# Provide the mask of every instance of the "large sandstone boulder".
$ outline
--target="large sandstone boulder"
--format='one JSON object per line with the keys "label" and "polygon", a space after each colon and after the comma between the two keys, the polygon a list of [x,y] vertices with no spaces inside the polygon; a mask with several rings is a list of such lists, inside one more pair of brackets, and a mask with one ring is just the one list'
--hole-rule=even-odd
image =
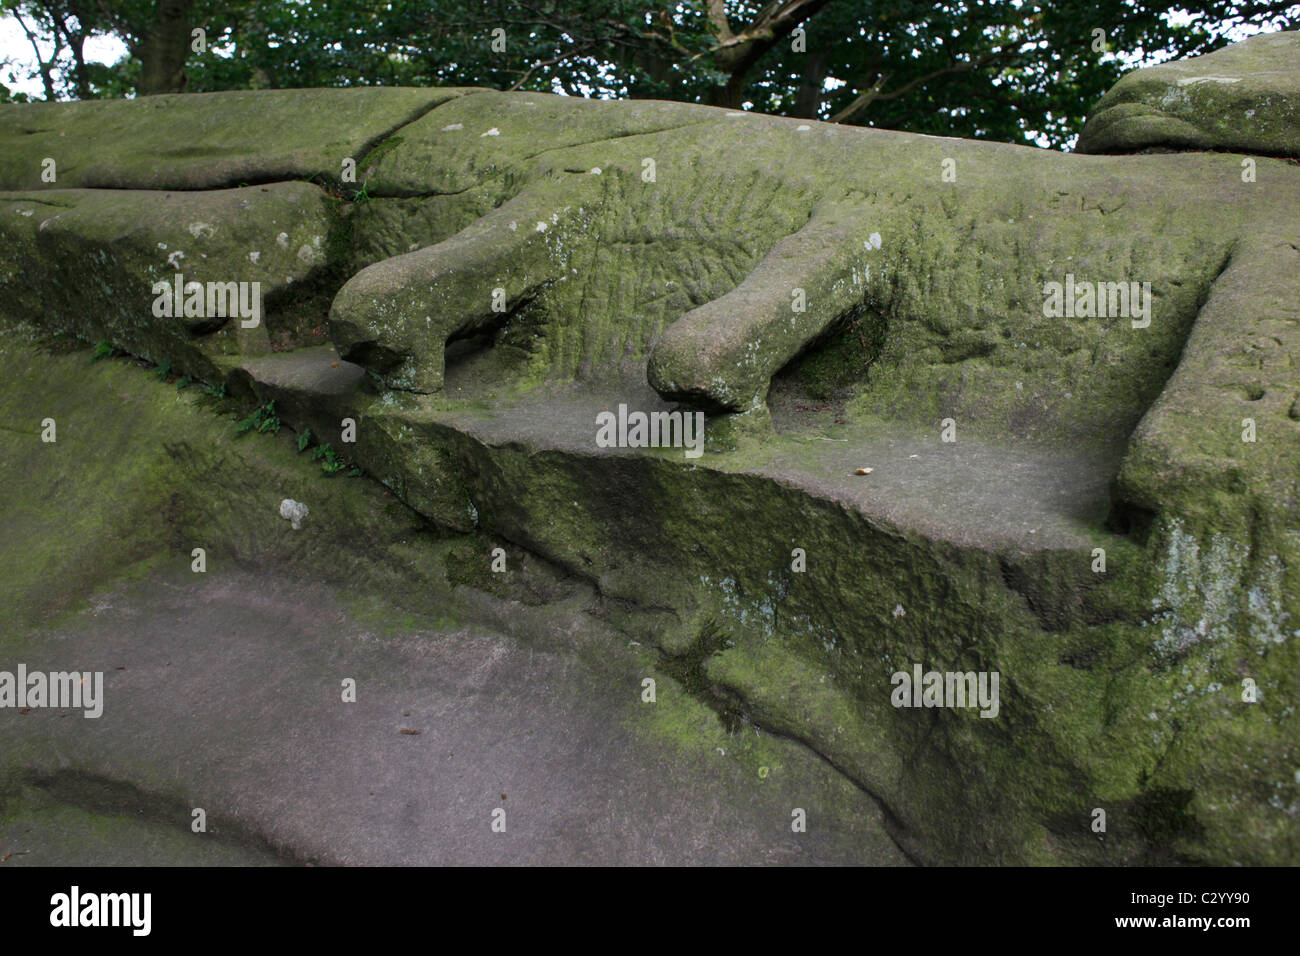
{"label": "large sandstone boulder", "polygon": [[[1082,143],[1093,151],[1181,150],[1157,155],[1072,155],[662,103],[619,103],[483,91],[304,91],[0,109],[0,130],[24,130],[0,170],[0,243],[9,251],[3,312],[162,360],[213,355],[206,371],[257,402],[275,401],[287,424],[342,448],[344,419],[355,428],[354,460],[437,526],[473,536],[478,555],[504,540],[593,585],[601,617],[662,654],[663,666],[720,711],[804,742],[885,805],[892,837],[915,858],[935,862],[1300,862],[1295,697],[1300,687],[1300,166],[1268,155],[1296,155],[1294,36],[1280,36],[1125,78],[1101,105]],[[336,354],[314,342],[214,344],[228,329],[153,316],[139,293],[176,248],[199,252],[212,280],[257,277],[312,290],[293,303],[327,330]],[[998,672],[1003,694],[997,713],[897,707],[891,679],[917,665],[940,672]],[[596,417],[618,409],[709,414],[706,454],[598,444]],[[330,185],[342,151],[360,152],[358,189],[331,196],[309,182],[239,186],[232,176],[311,177]],[[40,162],[53,137],[75,144],[57,183],[41,187]],[[153,160],[158,136],[190,122],[189,152]],[[1212,117],[1252,89],[1241,137]],[[338,107],[322,132],[306,107],[327,99]],[[1249,177],[1227,148],[1257,153]],[[1109,815],[1104,839],[1090,828],[1097,807]],[[129,194],[69,185],[155,189]]]}
{"label": "large sandstone boulder", "polygon": [[344,159],[361,162],[372,147],[416,118],[466,91],[366,88],[350,90],[258,90],[239,94],[241,108],[232,111],[228,94],[175,94],[128,100],[0,105],[0,137],[7,145],[0,157],[0,189],[16,190],[47,187],[48,160],[52,160],[57,186],[127,189],[210,189],[281,180],[318,178],[324,182],[342,182]]}
{"label": "large sandstone boulder", "polygon": [[1300,31],[1262,34],[1209,54],[1134,71],[1121,79],[1097,106],[1080,135],[1077,150],[1086,153],[1123,153],[1147,150],[1219,150],[1300,159]]}
{"label": "large sandstone boulder", "polygon": [[[0,193],[0,290],[14,316],[40,316],[43,324],[93,342],[106,341],[132,353],[208,380],[225,375],[213,359],[222,355],[251,355],[269,352],[268,315],[311,285],[326,267],[328,242],[334,228],[327,197],[318,189],[300,181],[232,189],[181,192],[71,189]],[[203,314],[185,314],[185,299],[195,293],[194,282],[203,287]],[[157,308],[159,282],[171,287],[170,303]],[[209,282],[219,294],[207,308]]]}

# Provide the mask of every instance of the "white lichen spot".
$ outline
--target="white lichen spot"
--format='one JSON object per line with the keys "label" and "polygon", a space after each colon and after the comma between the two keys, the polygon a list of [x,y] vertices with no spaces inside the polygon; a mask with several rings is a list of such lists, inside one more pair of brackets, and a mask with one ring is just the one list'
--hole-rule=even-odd
{"label": "white lichen spot", "polygon": [[1283,578],[1283,566],[1277,555],[1270,555],[1262,564],[1254,586],[1247,593],[1247,606],[1250,635],[1256,642],[1268,644],[1279,644],[1285,641],[1288,635],[1283,632],[1283,628],[1290,615],[1282,609],[1279,596],[1282,592]]}
{"label": "white lichen spot", "polygon": [[517,231],[517,222],[512,221],[508,224],[508,228],[512,231]]}
{"label": "white lichen spot", "polygon": [[795,128],[798,131],[808,131],[811,129],[810,125],[802,124]]}
{"label": "white lichen spot", "polygon": [[167,264],[178,270],[181,268],[179,260],[184,258],[184,253],[180,250],[175,250],[168,255],[167,260]]}
{"label": "white lichen spot", "polygon": [[251,251],[248,255],[249,261],[255,264],[259,262],[260,256],[260,251]]}
{"label": "white lichen spot", "polygon": [[315,236],[310,244],[305,244],[298,249],[297,258],[303,263],[309,265],[314,265],[324,260],[323,247],[323,237]]}
{"label": "white lichen spot", "polygon": [[17,210],[19,214],[25,217],[30,217],[34,215],[34,210],[28,209],[21,209]]}
{"label": "white lichen spot", "polygon": [[1248,581],[1247,572],[1251,568],[1250,549],[1234,539],[1217,531],[1204,543],[1187,531],[1182,520],[1174,517],[1165,523],[1165,544],[1161,570],[1161,585],[1152,605],[1161,612],[1153,623],[1159,623],[1162,637],[1155,643],[1159,651],[1179,655],[1204,642],[1221,647],[1232,641],[1238,632],[1242,591],[1246,591],[1246,623],[1251,637],[1259,643],[1276,643],[1286,639],[1281,629],[1287,615],[1280,607],[1281,565],[1275,555],[1256,564]]}
{"label": "white lichen spot", "polygon": [[282,248],[287,249],[289,248],[289,237],[287,233],[282,232],[277,235],[276,240],[277,244]]}
{"label": "white lichen spot", "polygon": [[299,530],[303,519],[309,514],[309,506],[291,499],[283,499],[280,505],[280,513],[281,517],[291,522],[291,527],[295,530]]}
{"label": "white lichen spot", "polygon": [[546,232],[548,226],[546,222],[542,221],[538,221],[536,224],[536,231],[542,233]]}
{"label": "white lichen spot", "polygon": [[213,235],[215,231],[211,225],[204,222],[195,222],[188,225],[188,230],[192,236],[196,239]]}
{"label": "white lichen spot", "polygon": [[1229,84],[1240,82],[1240,78],[1225,77],[1219,76],[1206,76],[1202,77],[1182,78],[1178,79],[1178,86],[1182,87],[1209,82],[1221,84]]}
{"label": "white lichen spot", "polygon": [[441,129],[444,131],[453,131],[460,130],[464,128],[462,123],[454,123],[446,126]]}
{"label": "white lichen spot", "polygon": [[896,618],[903,616],[906,614],[905,610],[901,604],[896,604],[896,605],[892,612],[893,616]]}
{"label": "white lichen spot", "polygon": [[602,171],[600,167],[594,167],[590,170],[590,174],[595,175],[601,175]]}
{"label": "white lichen spot", "polygon": [[495,136],[499,136],[500,132],[498,128],[493,127],[481,134],[481,137]]}

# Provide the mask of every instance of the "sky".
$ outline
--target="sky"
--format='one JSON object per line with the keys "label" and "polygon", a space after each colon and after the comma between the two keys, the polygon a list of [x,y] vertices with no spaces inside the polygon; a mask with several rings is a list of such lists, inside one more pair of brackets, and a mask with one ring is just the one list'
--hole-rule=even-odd
{"label": "sky", "polygon": [[[28,77],[36,65],[36,58],[30,42],[14,16],[0,17],[0,67],[0,81],[12,91],[26,93],[34,97],[44,97],[43,88],[39,77]],[[94,37],[87,41],[84,52],[88,62],[111,63],[117,62],[126,52],[126,46],[116,37]],[[46,44],[42,49],[42,56],[48,56],[51,48]]]}

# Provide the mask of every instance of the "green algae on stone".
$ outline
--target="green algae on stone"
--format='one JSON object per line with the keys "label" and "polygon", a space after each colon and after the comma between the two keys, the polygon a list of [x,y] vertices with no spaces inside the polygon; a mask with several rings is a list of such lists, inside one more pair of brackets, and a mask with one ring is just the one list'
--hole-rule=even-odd
{"label": "green algae on stone", "polygon": [[397,129],[468,91],[455,89],[378,88],[266,90],[158,95],[136,99],[0,105],[0,136],[7,144],[0,156],[0,190],[46,189],[44,158],[55,159],[56,188],[162,189],[191,190],[231,187],[254,182],[317,178],[324,182],[342,182],[344,159],[353,159],[362,171],[367,151]]}
{"label": "green algae on stone", "polygon": [[[895,839],[920,861],[1292,863],[1300,858],[1294,761],[1300,608],[1300,445],[1295,320],[1300,175],[1293,164],[1259,158],[1256,182],[1243,181],[1239,157],[1216,155],[1077,156],[666,104],[599,103],[528,94],[475,93],[454,98],[406,126],[367,170],[367,201],[343,206],[326,254],[338,277],[359,266],[332,302],[330,335],[380,395],[323,391],[265,365],[224,355],[214,368],[269,395],[319,435],[351,404],[361,427],[357,461],[437,526],[485,535],[457,551],[394,545],[384,553],[442,577],[493,535],[588,584],[608,617],[662,651],[700,699],[805,743],[887,807]],[[705,458],[594,448],[589,409],[646,400],[645,381],[716,413]],[[890,675],[918,664],[936,670],[999,672],[1004,695],[999,717],[891,706]],[[1149,286],[1146,315],[1050,315],[1045,285],[1077,281]],[[767,396],[772,380],[798,394],[804,371],[824,369],[807,395],[833,385],[843,408],[833,434],[815,434]],[[845,375],[834,337],[865,313],[874,336]],[[191,449],[177,459],[196,480],[215,460]],[[1169,101],[1207,109],[1218,82]],[[77,304],[56,300],[48,325],[80,319]],[[24,312],[37,310],[43,282],[33,270]],[[1103,839],[1088,824],[1099,807],[1112,823]],[[1295,42],[1287,38],[1238,50],[1241,56]],[[792,549],[806,551],[807,568],[791,568]]]}
{"label": "green algae on stone", "polygon": [[[82,189],[0,194],[0,250],[6,263],[0,275],[4,311],[13,319],[38,317],[44,327],[69,332],[89,341],[104,341],[158,363],[167,360],[181,372],[211,382],[219,379],[212,356],[227,350],[246,355],[269,351],[266,327],[279,299],[289,295],[295,283],[308,283],[325,262],[324,245],[331,228],[322,191],[302,182],[193,193]],[[250,283],[248,300],[261,302],[257,325],[244,328],[245,317],[205,315],[198,318],[155,316],[155,283],[174,284],[177,275],[188,283]],[[250,294],[256,281],[260,297]]]}
{"label": "green algae on stone", "polygon": [[1300,32],[1261,33],[1206,55],[1158,64],[1128,73],[1098,103],[1080,135],[1077,148],[1083,153],[1115,153],[1145,150],[1220,150],[1277,156],[1300,157],[1300,83],[1294,65],[1300,61]]}

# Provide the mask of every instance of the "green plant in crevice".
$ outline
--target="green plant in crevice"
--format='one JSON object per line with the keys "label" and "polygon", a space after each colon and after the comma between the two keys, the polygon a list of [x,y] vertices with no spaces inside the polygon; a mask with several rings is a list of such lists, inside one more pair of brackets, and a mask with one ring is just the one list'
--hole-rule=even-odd
{"label": "green plant in crevice", "polygon": [[171,364],[169,359],[164,359],[162,363],[158,364],[153,371],[153,375],[160,381],[165,382],[171,374]]}
{"label": "green plant in crevice", "polygon": [[312,459],[319,462],[323,473],[328,476],[334,475],[346,468],[351,467],[347,474],[348,478],[364,475],[364,471],[354,463],[338,454],[333,448],[331,444],[316,445],[312,453]]}
{"label": "green plant in crevice", "polygon": [[257,408],[249,415],[237,423],[236,432],[241,435],[254,429],[259,433],[268,433],[277,434],[281,426],[281,422],[275,413],[275,404],[273,400]]}
{"label": "green plant in crevice", "polygon": [[93,349],[91,361],[92,364],[100,359],[111,356],[115,351],[114,347],[107,341],[101,341],[96,343]]}
{"label": "green plant in crevice", "polygon": [[298,453],[301,453],[307,448],[311,441],[312,437],[309,427],[303,431],[297,438],[296,443]]}
{"label": "green plant in crevice", "polygon": [[321,463],[322,471],[327,475],[336,473],[345,465],[330,444],[316,446],[313,452],[313,460]]}

